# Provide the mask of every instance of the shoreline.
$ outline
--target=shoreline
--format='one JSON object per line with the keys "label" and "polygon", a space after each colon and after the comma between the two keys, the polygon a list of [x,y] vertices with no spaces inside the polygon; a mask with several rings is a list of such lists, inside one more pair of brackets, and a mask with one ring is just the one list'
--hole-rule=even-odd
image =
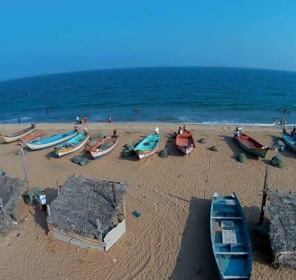
{"label": "shoreline", "polygon": [[[74,164],[71,160],[73,156],[84,154],[81,150],[69,155],[59,158],[54,155],[53,148],[35,151],[26,151],[25,156],[30,188],[38,187],[45,191],[49,203],[57,196],[57,185],[64,184],[68,177],[74,174],[85,177],[127,182],[128,186],[126,198],[126,219],[127,231],[107,253],[94,252],[90,250],[78,248],[68,243],[49,239],[46,233],[46,217],[42,211],[30,207],[20,200],[20,223],[5,237],[1,237],[0,251],[5,252],[1,258],[0,269],[3,279],[40,279],[40,272],[44,279],[98,279],[126,280],[131,279],[194,279],[207,280],[218,279],[216,266],[209,239],[209,205],[213,193],[224,194],[236,193],[242,206],[250,229],[258,223],[262,191],[266,169],[269,170],[268,185],[270,190],[296,191],[295,180],[295,153],[289,150],[281,152],[285,165],[283,169],[276,168],[270,165],[271,158],[280,152],[269,150],[265,160],[247,154],[247,163],[237,162],[236,155],[243,152],[237,144],[233,142],[233,133],[236,126],[220,125],[215,126],[186,124],[196,140],[206,138],[206,144],[197,143],[196,149],[188,155],[181,154],[170,139],[172,134],[182,123],[169,124],[165,123],[89,123],[85,126],[92,132],[106,131],[109,135],[116,128],[120,136],[119,143],[111,153],[84,166]],[[135,155],[125,159],[120,156],[124,145],[154,132],[156,125],[160,130],[161,140],[157,154],[139,161]],[[11,177],[17,177],[24,181],[24,172],[18,146],[13,143],[0,145],[0,167]],[[274,279],[275,269],[261,256],[256,240],[252,239],[253,259],[252,280]],[[271,127],[245,126],[243,130],[260,142],[271,147],[280,139],[281,127]],[[75,128],[73,123],[41,123],[36,125],[36,129],[43,129],[47,135]],[[296,271],[291,269],[276,270],[276,279],[296,279]],[[0,133],[13,133],[28,126],[27,124],[0,125]],[[158,154],[164,147],[169,150],[169,158],[161,158]],[[221,151],[215,152],[210,149],[214,145],[220,145]],[[131,213],[136,210],[142,215],[138,218],[134,217]]]}

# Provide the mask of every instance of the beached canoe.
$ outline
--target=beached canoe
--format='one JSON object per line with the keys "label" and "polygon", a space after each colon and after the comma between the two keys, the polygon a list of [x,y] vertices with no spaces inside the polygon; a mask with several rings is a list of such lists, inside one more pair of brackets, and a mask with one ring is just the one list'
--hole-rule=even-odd
{"label": "beached canoe", "polygon": [[76,130],[72,131],[71,131],[58,134],[50,136],[50,137],[34,141],[30,142],[25,142],[28,147],[32,150],[36,150],[48,148],[56,145],[66,141],[72,138],[78,134]]}
{"label": "beached canoe", "polygon": [[135,148],[133,149],[136,154],[138,155],[139,159],[141,159],[149,156],[154,154],[156,151],[159,145],[160,139],[160,135],[158,134],[153,134],[149,135],[137,144]]}
{"label": "beached canoe", "polygon": [[288,147],[289,148],[293,151],[296,152],[296,137],[293,136],[293,135],[286,133],[282,133],[282,137],[284,142]]}
{"label": "beached canoe", "polygon": [[194,139],[191,133],[191,132],[188,131],[181,134],[177,134],[176,137],[176,142],[175,140],[176,145],[178,148],[182,153],[187,154],[191,153],[196,146]]}
{"label": "beached canoe", "polygon": [[29,134],[35,130],[36,128],[34,124],[31,125],[31,126],[27,128],[17,132],[11,135],[1,135],[3,139],[6,143],[10,143],[18,140],[22,137]]}
{"label": "beached canoe", "polygon": [[27,142],[30,142],[41,138],[45,133],[43,130],[37,129],[35,130],[29,134],[22,137],[18,140],[16,144],[19,145],[24,145],[26,141]]}
{"label": "beached canoe", "polygon": [[103,139],[98,140],[96,144],[94,146],[90,147],[85,146],[85,151],[86,151],[90,152],[93,158],[96,159],[97,159],[109,153],[115,148],[118,143],[120,137],[110,136]]}
{"label": "beached canoe", "polygon": [[60,157],[71,153],[76,151],[80,149],[85,145],[89,138],[89,135],[86,133],[79,133],[79,134],[75,136],[66,142],[54,148],[54,153]]}
{"label": "beached canoe", "polygon": [[252,253],[247,223],[241,206],[234,192],[231,196],[219,196],[215,193],[212,199],[210,214],[210,231],[212,248],[220,276],[221,279],[251,279],[252,265]]}
{"label": "beached canoe", "polygon": [[245,134],[240,134],[240,136],[235,136],[235,139],[238,143],[241,148],[247,152],[251,154],[256,155],[260,157],[265,158],[265,157],[267,153],[269,149],[270,151],[270,147],[264,146],[249,136]]}

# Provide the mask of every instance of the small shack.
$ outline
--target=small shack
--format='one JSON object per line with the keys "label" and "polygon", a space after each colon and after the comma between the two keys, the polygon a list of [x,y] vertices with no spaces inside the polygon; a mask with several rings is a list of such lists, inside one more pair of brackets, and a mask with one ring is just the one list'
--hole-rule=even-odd
{"label": "small shack", "polygon": [[270,231],[269,233],[271,246],[274,256],[274,265],[281,268],[285,267],[290,268],[296,269],[296,201],[296,193],[289,193],[281,191],[267,191],[267,198],[269,202],[266,210],[270,221]]}
{"label": "small shack", "polygon": [[4,176],[0,176],[0,232],[5,233],[12,229],[14,221],[17,221],[17,207],[22,194],[24,190],[24,183],[20,181],[20,180],[16,178],[12,178]]}
{"label": "small shack", "polygon": [[50,237],[81,247],[103,252],[108,250],[126,231],[124,197],[126,193],[127,185],[123,183],[102,180],[90,179],[82,177],[71,176],[64,184],[58,196],[50,205],[47,221]]}

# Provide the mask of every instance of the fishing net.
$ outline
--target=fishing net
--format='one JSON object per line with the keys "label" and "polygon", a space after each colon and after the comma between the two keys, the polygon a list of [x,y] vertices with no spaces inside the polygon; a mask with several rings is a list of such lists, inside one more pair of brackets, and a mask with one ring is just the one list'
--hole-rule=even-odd
{"label": "fishing net", "polygon": [[127,158],[133,155],[135,153],[133,152],[135,151],[131,150],[125,149],[127,150],[122,151],[121,155],[123,158]]}
{"label": "fishing net", "polygon": [[104,150],[112,146],[113,144],[113,142],[107,142],[103,144],[98,147],[99,150]]}
{"label": "fishing net", "polygon": [[163,149],[159,154],[161,158],[167,158],[169,155],[169,153],[167,149]]}
{"label": "fishing net", "polygon": [[239,162],[243,163],[247,162],[247,158],[245,154],[243,153],[242,153],[238,155],[237,158]]}
{"label": "fishing net", "polygon": [[134,141],[131,142],[125,145],[125,148],[130,151],[133,150],[133,149],[136,145],[138,142]]}
{"label": "fishing net", "polygon": [[271,164],[276,167],[281,168],[285,167],[284,166],[283,158],[279,155],[275,156],[274,156],[271,161]]}
{"label": "fishing net", "polygon": [[80,160],[81,162],[82,156],[74,156],[72,159],[73,162],[77,164],[79,164]]}
{"label": "fishing net", "polygon": [[83,166],[87,165],[90,161],[90,160],[84,157],[82,157],[82,158],[79,163],[80,163],[81,166]]}

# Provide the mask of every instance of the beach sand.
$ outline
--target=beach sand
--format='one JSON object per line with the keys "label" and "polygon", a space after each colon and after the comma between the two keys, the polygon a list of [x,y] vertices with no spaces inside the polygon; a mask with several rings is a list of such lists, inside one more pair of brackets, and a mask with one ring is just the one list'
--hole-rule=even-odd
{"label": "beach sand", "polygon": [[[276,168],[270,165],[270,159],[279,152],[272,150],[268,152],[266,160],[247,155],[248,161],[244,164],[237,161],[235,156],[243,151],[232,139],[234,126],[212,126],[192,125],[188,126],[196,139],[206,138],[206,144],[197,143],[197,148],[187,156],[182,155],[168,138],[181,124],[139,124],[113,123],[109,124],[91,123],[86,126],[91,133],[102,131],[112,134],[113,129],[117,129],[120,136],[120,144],[110,154],[83,167],[70,162],[72,157],[83,152],[77,152],[58,159],[54,156],[52,148],[38,151],[28,151],[25,155],[30,186],[45,189],[49,202],[57,196],[57,184],[63,184],[70,175],[77,174],[85,177],[128,182],[126,201],[127,218],[126,216],[127,232],[106,254],[84,249],[56,240],[50,240],[46,233],[47,229],[44,211],[27,206],[20,199],[20,223],[6,236],[0,236],[0,280],[25,279],[115,279],[190,279],[211,280],[219,278],[210,243],[209,216],[211,198],[214,192],[224,195],[235,192],[238,196],[251,229],[256,226],[259,218],[261,199],[266,167],[268,167],[268,185],[271,190],[279,189],[287,191],[296,191],[295,180],[295,153],[288,150],[282,152],[285,165],[283,169]],[[126,159],[119,157],[124,145],[153,132],[156,126],[160,128],[161,141],[158,152],[167,146],[171,156],[161,159],[158,154],[139,161],[135,155]],[[252,280],[267,279],[296,279],[296,271],[291,269],[275,270],[267,261],[268,257],[267,252],[260,252],[260,243],[251,233],[253,252]],[[24,173],[20,156],[15,154],[19,148],[14,142],[10,144],[0,144],[0,166],[11,177],[17,177],[24,180]],[[273,147],[280,138],[281,127],[245,127],[243,131],[265,145]],[[44,129],[47,135],[72,130],[73,124],[38,124],[37,128]],[[0,125],[0,133],[7,134],[27,127],[23,125]],[[210,149],[214,144],[222,147],[221,151],[215,152]],[[142,215],[138,218],[130,214],[136,209]]]}

